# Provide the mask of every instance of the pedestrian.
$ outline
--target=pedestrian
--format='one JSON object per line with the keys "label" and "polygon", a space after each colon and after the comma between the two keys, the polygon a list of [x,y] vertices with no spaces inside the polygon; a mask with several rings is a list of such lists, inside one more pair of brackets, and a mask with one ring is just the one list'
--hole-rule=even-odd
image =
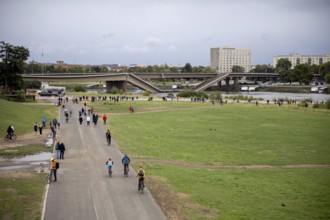
{"label": "pedestrian", "polygon": [[135,110],[133,104],[132,107],[132,112],[133,114]]}
{"label": "pedestrian", "polygon": [[64,146],[63,142],[59,145],[60,155],[60,159],[64,159],[64,158],[65,144]]}
{"label": "pedestrian", "polygon": [[58,141],[55,146],[56,154],[56,159],[59,159],[60,157],[60,142]]}
{"label": "pedestrian", "polygon": [[81,126],[83,121],[83,120],[82,116],[79,116],[79,122]]}
{"label": "pedestrian", "polygon": [[57,126],[59,130],[60,128],[60,122],[57,122]]}
{"label": "pedestrian", "polygon": [[58,123],[56,118],[54,118],[53,121],[53,125],[55,128],[56,130],[57,126],[57,122]]}
{"label": "pedestrian", "polygon": [[42,135],[43,126],[39,124],[38,123],[39,129],[39,134]]}
{"label": "pedestrian", "polygon": [[89,127],[90,123],[90,116],[87,116],[86,119],[87,124]]}
{"label": "pedestrian", "polygon": [[102,120],[103,118],[104,125],[106,125],[107,118],[106,114],[104,114]]}
{"label": "pedestrian", "polygon": [[56,130],[54,126],[52,126],[51,128],[52,134],[52,136],[55,140],[56,136]]}
{"label": "pedestrian", "polygon": [[95,124],[94,122],[95,126],[97,126],[99,116],[98,115],[97,113],[95,116]]}
{"label": "pedestrian", "polygon": [[129,110],[131,114],[132,112],[132,106],[130,104]]}
{"label": "pedestrian", "polygon": [[45,116],[43,116],[42,119],[42,127],[45,128],[47,120]]}
{"label": "pedestrian", "polygon": [[38,123],[36,121],[33,128],[34,128],[35,136],[37,134],[38,130]]}
{"label": "pedestrian", "polygon": [[57,181],[57,173],[56,162],[54,158],[51,158],[51,169],[54,176],[54,181]]}
{"label": "pedestrian", "polygon": [[111,143],[111,134],[109,128],[106,133],[106,138],[109,146]]}

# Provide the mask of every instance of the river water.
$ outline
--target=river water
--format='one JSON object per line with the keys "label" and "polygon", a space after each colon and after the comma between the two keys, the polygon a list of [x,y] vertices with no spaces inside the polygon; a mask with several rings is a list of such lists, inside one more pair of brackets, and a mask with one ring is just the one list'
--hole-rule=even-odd
{"label": "river water", "polygon": [[239,95],[248,96],[252,96],[255,98],[262,98],[266,101],[267,100],[273,101],[271,100],[286,99],[295,100],[300,101],[298,100],[310,99],[314,101],[312,102],[320,102],[330,100],[330,94],[314,93],[288,93],[268,92],[237,92],[235,93],[222,93],[222,97],[229,96],[235,96]]}
{"label": "river water", "polygon": [[[256,91],[244,92],[240,91],[242,92],[221,92],[222,96],[225,97],[235,96],[239,95],[246,96],[252,96],[255,98],[262,98],[266,101],[267,100],[271,101],[273,100],[284,99],[297,100],[297,101],[301,100],[310,99],[314,102],[320,102],[330,100],[330,94],[316,93],[290,93],[268,92],[260,92]],[[139,95],[144,94],[142,90],[137,89],[135,92],[130,92],[130,94],[135,94]],[[88,92],[93,92],[103,94],[105,94],[105,90],[88,90]],[[152,96],[158,96],[162,97],[168,95],[168,93],[154,93],[156,94],[152,94]],[[176,96],[177,93],[172,93]],[[209,93],[211,92],[206,92]]]}

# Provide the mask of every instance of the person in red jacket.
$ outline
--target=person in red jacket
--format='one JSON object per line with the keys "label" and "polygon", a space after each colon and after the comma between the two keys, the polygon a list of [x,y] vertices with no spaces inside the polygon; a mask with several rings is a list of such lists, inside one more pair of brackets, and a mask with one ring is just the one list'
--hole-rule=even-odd
{"label": "person in red jacket", "polygon": [[104,114],[102,120],[103,118],[104,126],[106,124],[107,118],[106,114]]}

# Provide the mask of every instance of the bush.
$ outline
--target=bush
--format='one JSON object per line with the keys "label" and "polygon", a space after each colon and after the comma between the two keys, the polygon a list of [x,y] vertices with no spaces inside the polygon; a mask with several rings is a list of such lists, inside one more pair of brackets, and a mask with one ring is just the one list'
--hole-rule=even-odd
{"label": "bush", "polygon": [[74,87],[74,91],[77,92],[86,92],[86,88],[84,86],[80,85],[77,85]]}
{"label": "bush", "polygon": [[192,90],[187,89],[185,90],[184,90],[178,93],[177,96],[180,97],[184,97],[188,98],[193,97],[202,98],[206,98],[207,100],[208,96],[205,92],[195,92]]}
{"label": "bush", "polygon": [[186,89],[182,91],[177,94],[177,96],[181,97],[185,97],[189,98],[190,97],[194,97],[195,93],[193,90]]}
{"label": "bush", "polygon": [[326,108],[329,109],[330,109],[330,99],[328,99],[325,103]]}
{"label": "bush", "polygon": [[120,94],[120,90],[116,87],[112,87],[110,91],[111,94]]}
{"label": "bush", "polygon": [[143,96],[148,96],[152,93],[146,90],[143,92]]}

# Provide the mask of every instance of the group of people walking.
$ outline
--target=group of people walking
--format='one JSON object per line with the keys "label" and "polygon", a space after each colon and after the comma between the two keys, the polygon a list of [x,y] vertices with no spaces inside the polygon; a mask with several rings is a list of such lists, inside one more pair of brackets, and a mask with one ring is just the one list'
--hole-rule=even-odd
{"label": "group of people walking", "polygon": [[62,143],[61,143],[58,141],[55,147],[56,153],[56,158],[59,159],[64,159],[65,146],[62,141]]}
{"label": "group of people walking", "polygon": [[[85,118],[87,125],[90,125],[91,115],[95,127],[96,126],[99,118],[98,114],[95,114],[93,106],[91,106],[86,112],[87,105],[88,104],[84,103],[84,107],[79,112],[79,116],[78,121],[81,126]],[[56,154],[56,159],[64,159],[65,147],[64,142],[57,141],[55,146]],[[145,171],[141,166],[137,173],[138,181],[138,190],[144,187]],[[122,163],[124,167],[124,175],[128,176],[129,166],[131,161],[127,154],[122,159]],[[56,175],[58,167],[56,166],[56,162],[55,158],[51,158],[51,165],[52,173],[54,176],[55,181],[57,181],[57,175]],[[35,127],[35,133],[38,134],[36,128],[45,128],[47,120],[44,116],[42,119],[42,125],[36,122]],[[110,176],[112,172],[112,168],[114,163],[111,157],[106,162]],[[109,146],[111,143],[111,134],[110,129],[107,129],[106,134],[106,139]],[[72,114],[71,109],[69,114],[65,108],[64,114],[68,120],[70,114],[70,118]],[[53,128],[56,128],[59,124],[56,119],[54,119],[52,125]],[[105,113],[102,118],[104,126],[106,125],[107,117]],[[134,113],[134,107],[131,105],[129,109],[131,113]],[[143,184],[140,184],[142,180]]]}

